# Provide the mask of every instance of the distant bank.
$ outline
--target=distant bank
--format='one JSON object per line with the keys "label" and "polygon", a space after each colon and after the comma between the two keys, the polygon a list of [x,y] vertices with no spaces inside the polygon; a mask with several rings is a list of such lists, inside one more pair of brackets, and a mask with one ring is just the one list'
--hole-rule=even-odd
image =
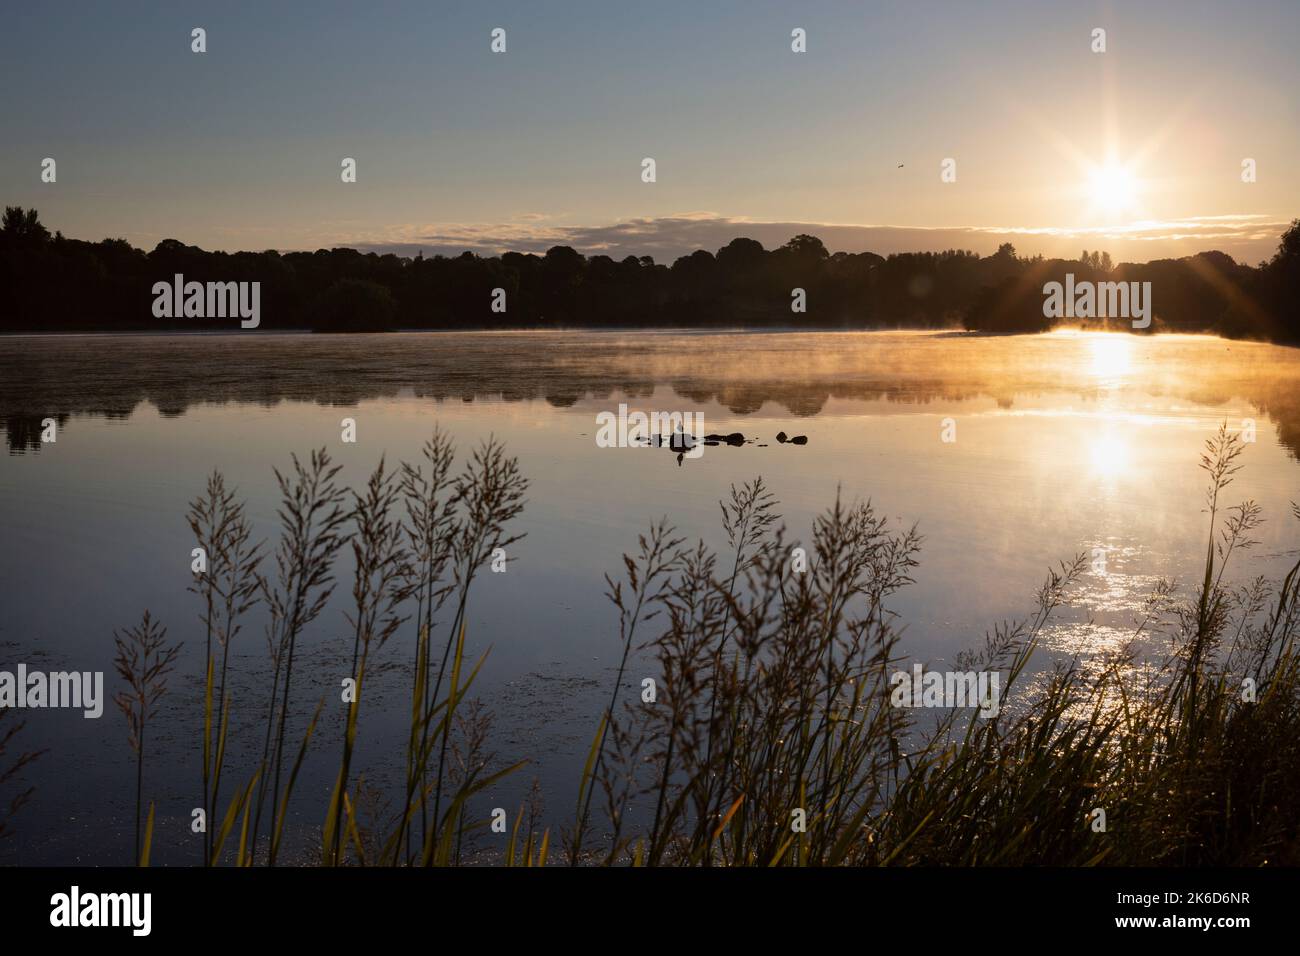
{"label": "distant bank", "polygon": [[[168,238],[147,253],[118,238],[91,242],[50,234],[35,211],[8,206],[0,230],[0,333],[67,332],[362,332],[444,330],[621,329],[827,331],[841,329],[962,329],[985,332],[1039,332],[1059,326],[1200,333],[1287,343],[1300,341],[1300,219],[1291,224],[1270,261],[1250,267],[1217,250],[1177,259],[1115,264],[1105,252],[1085,251],[1074,260],[1021,257],[1009,243],[988,257],[961,250],[890,255],[831,253],[816,236],[800,235],[771,251],[752,239],[736,238],[713,254],[701,249],[666,265],[644,257],[585,256],[567,246],[555,246],[542,255],[515,253],[404,258],[342,248],[309,252],[209,252]],[[1104,312],[1104,292],[1143,289],[1140,314]],[[1072,293],[1085,287],[1100,290],[1095,310]],[[1071,291],[1062,303],[1058,288]]]}

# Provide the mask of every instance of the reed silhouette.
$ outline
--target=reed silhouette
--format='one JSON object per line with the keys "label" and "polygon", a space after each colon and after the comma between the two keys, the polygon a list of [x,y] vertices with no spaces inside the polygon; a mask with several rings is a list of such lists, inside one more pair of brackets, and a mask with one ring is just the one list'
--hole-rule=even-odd
{"label": "reed silhouette", "polygon": [[114,662],[116,673],[128,686],[114,696],[114,701],[127,720],[129,744],[136,757],[136,786],[134,824],[134,859],[148,866],[153,829],[154,806],[151,801],[147,822],[142,832],[141,822],[146,748],[146,733],[151,719],[157,715],[160,702],[167,691],[167,683],[181,647],[180,643],[166,644],[166,629],[146,610],[139,624],[120,634],[114,632],[115,655]]}
{"label": "reed silhouette", "polygon": [[31,798],[35,788],[22,785],[22,771],[42,755],[45,751],[18,751],[16,755],[12,752],[16,747],[25,722],[19,721],[15,722],[10,709],[0,709],[0,795],[4,796],[0,804],[0,841],[6,838],[13,832],[12,819]]}
{"label": "reed silhouette", "polygon": [[[192,501],[187,519],[203,558],[202,570],[195,570],[195,580],[190,590],[199,595],[203,603],[201,618],[205,628],[206,667],[203,730],[202,776],[205,821],[214,821],[218,812],[230,717],[229,668],[231,645],[242,628],[240,619],[261,600],[261,581],[257,572],[263,557],[260,544],[251,544],[252,532],[242,504],[233,491],[226,488],[223,475],[214,471],[208,481],[205,494]],[[218,830],[208,825],[203,843],[203,864],[211,865],[217,852]],[[214,638],[221,656],[218,664],[213,646]]]}
{"label": "reed silhouette", "polygon": [[[1300,560],[1278,581],[1232,585],[1226,573],[1265,518],[1253,501],[1229,506],[1225,497],[1240,466],[1241,438],[1224,427],[1208,442],[1200,465],[1208,478],[1205,573],[1189,595],[1163,580],[1155,586],[1126,646],[1090,661],[1059,660],[1031,681],[1029,666],[1054,611],[1069,602],[1085,560],[1079,556],[1047,574],[1026,617],[993,627],[982,646],[958,656],[957,669],[1006,673],[1003,706],[990,716],[966,707],[934,711],[924,719],[890,701],[890,676],[906,661],[892,599],[910,583],[923,543],[916,527],[894,527],[867,502],[836,501],[814,521],[807,545],[788,537],[776,501],[758,478],[719,502],[729,550],[721,556],[677,533],[665,519],[653,524],[606,585],[616,616],[620,663],[580,776],[573,819],[556,832],[569,865],[1287,865],[1300,861],[1300,657]],[[473,798],[527,763],[500,763],[491,748],[491,714],[468,694],[484,658],[470,666],[465,612],[476,572],[510,542],[527,483],[496,440],[485,441],[453,480],[454,448],[438,433],[424,446],[421,467],[377,468],[348,511],[324,451],[281,478],[283,527],[272,606],[271,706],[260,770],[236,794],[207,862],[276,863],[287,805],[317,718],[305,728],[286,786],[265,787],[266,771],[291,742],[291,645],[325,605],[332,557],[346,543],[353,549],[351,673],[358,679],[344,728],[339,775],[322,817],[320,861],[327,865],[455,865],[481,821],[469,810]],[[411,707],[401,802],[394,812],[364,821],[358,808],[376,798],[351,774],[367,659],[398,631],[414,602]],[[139,815],[145,728],[175,653],[148,615],[119,645],[119,671],[132,688],[119,701],[131,719]],[[493,858],[501,864],[536,866],[555,862],[535,793]],[[217,474],[194,507],[201,538],[215,515],[243,515]],[[250,596],[246,575],[258,575],[245,528],[225,573],[240,585],[213,593]],[[249,835],[249,814],[269,788],[273,806],[268,853],[258,857]],[[633,657],[654,674],[656,693],[626,682]],[[242,814],[239,850],[223,857],[220,848]],[[219,642],[234,633],[224,612],[212,614]],[[205,724],[214,708],[209,651]],[[447,638],[439,656],[430,635],[440,626]]]}

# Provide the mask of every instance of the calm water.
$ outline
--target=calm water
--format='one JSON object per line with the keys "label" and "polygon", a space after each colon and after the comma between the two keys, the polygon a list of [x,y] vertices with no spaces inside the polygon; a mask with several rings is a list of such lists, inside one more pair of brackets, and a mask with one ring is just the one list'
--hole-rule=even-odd
{"label": "calm water", "polygon": [[[1300,497],[1300,351],[1199,337],[1057,334],[1006,339],[911,333],[483,333],[321,337],[263,336],[0,338],[0,419],[10,451],[0,461],[0,669],[103,670],[112,694],[112,630],[133,624],[147,607],[187,646],[151,746],[147,791],[159,803],[158,861],[195,862],[200,852],[187,827],[197,796],[203,636],[190,583],[186,506],[215,467],[238,487],[263,538],[276,535],[274,466],[325,445],[357,485],[380,458],[412,460],[436,423],[467,449],[492,432],[504,441],[533,483],[507,573],[483,575],[468,616],[471,650],[493,649],[477,692],[495,713],[493,744],[502,761],[531,757],[535,763],[484,802],[514,808],[535,775],[554,821],[568,821],[580,768],[617,660],[615,618],[602,598],[602,578],[650,521],[666,514],[682,531],[722,547],[718,502],[731,485],[762,475],[780,501],[790,529],[806,539],[810,518],[836,496],[867,499],[902,524],[918,523],[926,541],[915,584],[897,599],[908,654],[935,665],[982,642],[986,628],[1027,612],[1046,567],[1083,551],[1106,549],[1106,573],[1085,576],[1078,601],[1061,615],[1046,639],[1050,654],[1087,656],[1119,644],[1152,584],[1161,576],[1191,583],[1206,540],[1200,449],[1222,421],[1257,430],[1229,500],[1256,499],[1269,519],[1235,576],[1277,572],[1300,541],[1288,502]],[[133,772],[123,718],[110,704],[98,721],[58,711],[27,711],[23,744],[49,749],[28,776],[37,789],[0,861],[128,863]],[[387,645],[363,710],[359,768],[378,785],[401,774],[412,635],[405,629]],[[743,447],[713,447],[681,464],[666,450],[597,448],[596,415],[623,402],[635,409],[703,413],[706,430],[755,438]],[[235,645],[235,774],[253,754],[269,676],[262,618],[252,619]],[[324,695],[336,702],[352,648],[340,598],[313,626],[297,700],[300,715]],[[301,840],[319,825],[337,759],[341,706],[330,711],[296,797]],[[58,442],[41,444],[41,422],[58,419]],[[344,416],[357,422],[357,443],[339,441]],[[775,443],[779,431],[809,437],[804,447]],[[346,560],[337,568],[343,598],[351,575]],[[945,418],[955,422],[956,442],[941,441]]]}

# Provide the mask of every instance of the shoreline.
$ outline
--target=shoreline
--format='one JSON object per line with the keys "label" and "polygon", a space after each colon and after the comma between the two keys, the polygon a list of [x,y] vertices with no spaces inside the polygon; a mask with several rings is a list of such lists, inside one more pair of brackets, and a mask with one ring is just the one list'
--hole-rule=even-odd
{"label": "shoreline", "polygon": [[1300,342],[1275,341],[1257,338],[1229,338],[1214,332],[1188,332],[1168,330],[1129,332],[1125,329],[1064,327],[1041,332],[970,330],[958,328],[911,328],[877,327],[866,328],[778,326],[767,328],[721,326],[713,328],[659,326],[521,327],[514,328],[416,328],[383,330],[323,331],[304,329],[265,330],[187,330],[183,329],[106,331],[88,330],[0,332],[0,340],[48,338],[122,338],[177,337],[214,338],[242,335],[249,332],[265,338],[415,335],[469,335],[574,334],[578,333],[701,336],[832,334],[890,334],[965,339],[986,339],[1071,334],[1129,334],[1141,337],[1173,337],[1206,339],[1294,348],[1300,348]]}

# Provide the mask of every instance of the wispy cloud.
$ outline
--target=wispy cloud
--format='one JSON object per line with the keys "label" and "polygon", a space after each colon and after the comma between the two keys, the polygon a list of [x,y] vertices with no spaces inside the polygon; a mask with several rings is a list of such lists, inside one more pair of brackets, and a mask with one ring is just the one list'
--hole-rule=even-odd
{"label": "wispy cloud", "polygon": [[1139,261],[1218,249],[1249,263],[1270,255],[1288,222],[1276,216],[1253,214],[1188,217],[1174,220],[1142,220],[1119,225],[1089,228],[976,226],[933,227],[756,220],[707,212],[690,212],[666,217],[630,219],[602,225],[571,225],[534,212],[505,223],[442,223],[396,226],[377,234],[350,234],[344,230],[321,237],[321,244],[403,255],[455,255],[468,251],[491,256],[507,251],[543,253],[554,245],[568,245],[587,255],[605,254],[614,258],[649,255],[665,263],[698,249],[714,251],[740,236],[756,239],[771,249],[781,245],[800,232],[819,236],[831,251],[889,253],[960,248],[987,254],[1003,242],[1013,242],[1021,254],[1077,255],[1082,243],[1091,248],[1106,248],[1118,260]]}

